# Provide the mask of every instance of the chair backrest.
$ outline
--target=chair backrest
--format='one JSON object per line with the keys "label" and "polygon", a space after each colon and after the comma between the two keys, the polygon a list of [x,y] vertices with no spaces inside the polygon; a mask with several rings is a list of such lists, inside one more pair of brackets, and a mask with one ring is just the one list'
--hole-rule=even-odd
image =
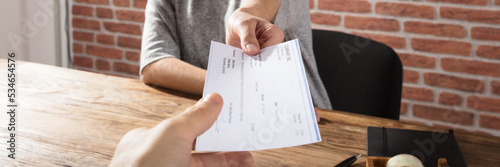
{"label": "chair backrest", "polygon": [[328,93],[333,109],[343,111],[386,118],[399,120],[402,84],[402,65],[398,56],[393,49],[381,43],[365,38],[349,34],[339,32],[319,30],[313,30],[313,48],[319,73]]}

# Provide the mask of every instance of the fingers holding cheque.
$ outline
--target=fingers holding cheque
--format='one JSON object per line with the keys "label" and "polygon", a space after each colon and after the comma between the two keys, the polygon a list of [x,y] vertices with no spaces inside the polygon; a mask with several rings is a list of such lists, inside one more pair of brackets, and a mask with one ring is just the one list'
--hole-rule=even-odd
{"label": "fingers holding cheque", "polygon": [[223,103],[222,97],[219,94],[213,93],[201,99],[194,105],[179,115],[163,121],[151,129],[143,128],[135,129],[129,132],[123,137],[119,143],[109,166],[204,166],[252,166],[253,162],[253,156],[248,152],[231,152],[209,153],[198,153],[192,154],[193,144],[196,138],[210,128],[217,118],[221,110]]}
{"label": "fingers holding cheque", "polygon": [[254,55],[258,54],[261,48],[278,44],[282,42],[284,38],[284,34],[282,30],[273,24],[269,21],[259,17],[253,14],[248,10],[244,8],[238,9],[230,16],[226,30],[226,44],[243,49],[245,53],[250,55]]}

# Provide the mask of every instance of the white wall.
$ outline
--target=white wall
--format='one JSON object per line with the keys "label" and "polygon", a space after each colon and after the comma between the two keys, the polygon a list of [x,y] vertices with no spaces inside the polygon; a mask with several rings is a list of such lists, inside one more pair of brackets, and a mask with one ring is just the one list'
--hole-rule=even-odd
{"label": "white wall", "polygon": [[16,60],[21,60],[59,66],[68,66],[67,51],[68,44],[64,30],[66,13],[65,8],[66,0],[0,0],[0,11],[2,11],[0,18],[2,25],[0,28],[0,50],[4,56],[1,58],[6,58],[7,52],[16,51]]}

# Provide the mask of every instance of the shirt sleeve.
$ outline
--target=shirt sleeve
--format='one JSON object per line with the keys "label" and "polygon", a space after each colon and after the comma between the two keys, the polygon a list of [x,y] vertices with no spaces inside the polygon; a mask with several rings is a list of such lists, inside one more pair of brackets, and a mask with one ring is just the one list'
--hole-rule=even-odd
{"label": "shirt sleeve", "polygon": [[149,64],[160,59],[168,57],[173,57],[180,58],[180,53],[179,49],[178,38],[176,34],[176,28],[175,11],[174,6],[171,1],[159,0],[149,0],[146,7],[145,12],[145,20],[143,30],[141,49],[140,74],[142,74],[142,70]]}

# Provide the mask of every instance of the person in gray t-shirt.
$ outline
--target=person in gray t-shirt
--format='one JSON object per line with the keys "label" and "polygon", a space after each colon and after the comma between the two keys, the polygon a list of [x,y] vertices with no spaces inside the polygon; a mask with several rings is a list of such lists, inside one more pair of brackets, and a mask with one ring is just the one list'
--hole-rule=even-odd
{"label": "person in gray t-shirt", "polygon": [[217,41],[241,48],[249,55],[257,54],[261,48],[281,43],[284,40],[299,39],[300,48],[314,105],[319,108],[331,109],[330,101],[318,73],[312,49],[311,29],[308,2],[303,0],[230,0],[226,1],[208,0],[181,0],[177,1],[167,0],[149,0],[146,7],[146,18],[143,30],[140,73],[143,82],[195,94],[202,94],[207,69],[210,41]]}

